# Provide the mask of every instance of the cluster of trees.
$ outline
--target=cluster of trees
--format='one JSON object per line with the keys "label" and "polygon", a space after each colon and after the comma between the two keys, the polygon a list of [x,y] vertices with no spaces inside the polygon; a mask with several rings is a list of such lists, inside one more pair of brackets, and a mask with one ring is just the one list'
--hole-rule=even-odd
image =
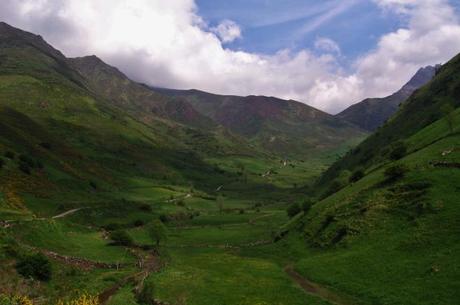
{"label": "cluster of trees", "polygon": [[306,213],[304,214],[308,213],[311,208],[314,204],[314,203],[312,200],[308,199],[303,202],[304,203],[298,204],[300,203],[294,203],[289,206],[287,210],[287,215],[291,218],[302,212]]}

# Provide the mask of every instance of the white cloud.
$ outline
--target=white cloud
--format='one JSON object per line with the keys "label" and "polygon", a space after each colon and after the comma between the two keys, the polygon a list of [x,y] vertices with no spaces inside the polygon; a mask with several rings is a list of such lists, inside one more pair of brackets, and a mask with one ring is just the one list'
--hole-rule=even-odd
{"label": "white cloud", "polygon": [[[335,112],[365,97],[389,94],[398,89],[419,67],[429,64],[444,62],[460,51],[460,26],[453,10],[445,0],[375,0],[376,4],[389,13],[395,12],[408,21],[407,26],[382,37],[375,49],[357,59],[353,66],[353,73],[345,73],[336,61],[337,49],[332,43],[318,42],[318,49],[329,48],[329,54],[318,56],[307,50],[296,52],[282,50],[273,55],[265,55],[227,49],[222,45],[242,36],[237,24],[227,21],[211,29],[198,14],[194,0],[23,0],[3,0],[0,4],[0,19],[19,27],[42,35],[69,56],[96,54],[109,63],[116,66],[136,80],[159,86],[179,88],[196,88],[224,94],[261,94],[296,99],[325,110]],[[308,30],[331,17],[327,15],[304,29]],[[339,6],[333,11],[339,13],[347,7]]]}
{"label": "white cloud", "polygon": [[217,34],[217,35],[223,43],[228,43],[232,42],[237,39],[242,37],[242,32],[240,26],[233,21],[229,20],[224,20],[216,27],[211,29],[211,31]]}
{"label": "white cloud", "polygon": [[341,51],[340,47],[339,46],[334,40],[324,37],[321,37],[317,38],[314,44],[315,48],[320,51],[324,51],[330,53],[335,53],[340,55]]}

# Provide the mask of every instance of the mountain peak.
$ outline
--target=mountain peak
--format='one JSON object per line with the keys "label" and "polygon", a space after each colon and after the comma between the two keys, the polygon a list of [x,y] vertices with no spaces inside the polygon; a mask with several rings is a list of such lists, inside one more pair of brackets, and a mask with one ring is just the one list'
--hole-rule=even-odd
{"label": "mountain peak", "polygon": [[42,36],[33,34],[14,27],[4,22],[0,22],[0,40],[4,41],[5,40],[10,43],[14,41],[15,45],[31,45],[52,57],[57,58],[62,60],[66,58],[62,53],[54,48],[45,41]]}
{"label": "mountain peak", "polygon": [[408,83],[403,86],[402,90],[405,90],[410,91],[410,94],[417,89],[424,85],[432,79],[441,66],[439,63],[438,65],[432,66],[428,66],[420,68],[416,73],[409,81]]}

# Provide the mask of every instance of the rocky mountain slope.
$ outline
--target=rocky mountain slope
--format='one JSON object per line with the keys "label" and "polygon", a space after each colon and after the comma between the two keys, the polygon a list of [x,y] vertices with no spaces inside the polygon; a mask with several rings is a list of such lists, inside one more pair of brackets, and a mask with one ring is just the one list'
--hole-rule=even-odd
{"label": "rocky mountain slope", "polygon": [[423,86],[431,80],[440,66],[429,66],[422,68],[412,77],[410,81],[406,84],[397,92],[387,97],[381,98],[370,98],[353,105],[336,115],[336,117],[344,120],[369,131],[374,131],[379,127],[398,110],[400,104],[406,100],[409,97],[418,89]]}

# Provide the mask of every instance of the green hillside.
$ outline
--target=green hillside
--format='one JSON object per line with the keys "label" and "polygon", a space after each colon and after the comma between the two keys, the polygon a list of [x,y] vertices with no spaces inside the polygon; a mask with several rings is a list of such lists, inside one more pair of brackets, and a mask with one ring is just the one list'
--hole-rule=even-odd
{"label": "green hillside", "polygon": [[356,297],[364,304],[455,304],[460,297],[459,274],[459,224],[460,210],[458,205],[460,173],[460,135],[458,129],[460,122],[460,114],[458,97],[460,85],[460,57],[458,56],[441,68],[437,76],[408,100],[393,118],[375,133],[327,170],[317,184],[316,193],[324,198],[316,203],[308,213],[298,215],[285,229],[292,233],[283,243],[288,247],[302,240],[308,244],[308,250],[297,256],[296,270],[312,280],[334,288],[344,294]]}

